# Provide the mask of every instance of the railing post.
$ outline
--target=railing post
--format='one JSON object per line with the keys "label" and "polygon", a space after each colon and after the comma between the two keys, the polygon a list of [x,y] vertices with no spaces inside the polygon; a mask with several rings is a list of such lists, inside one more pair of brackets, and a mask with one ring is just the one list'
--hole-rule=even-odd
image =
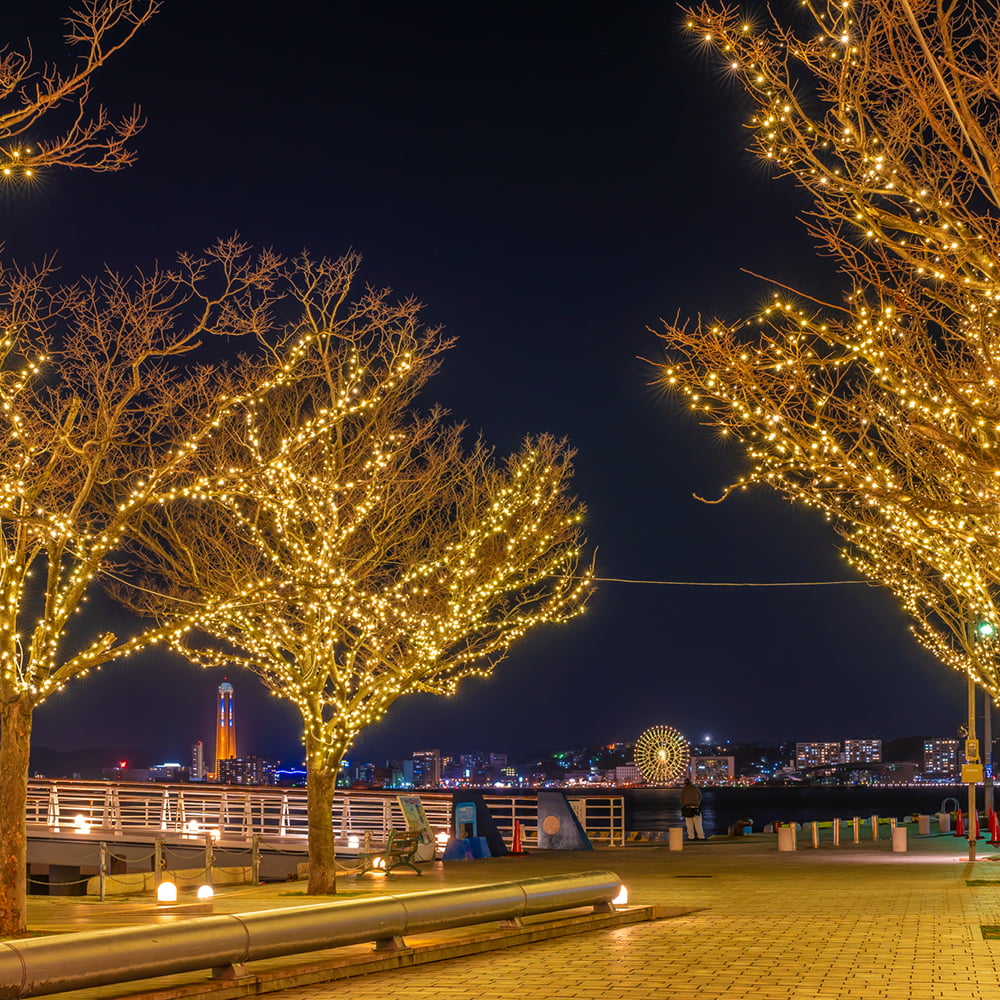
{"label": "railing post", "polygon": [[853,827],[853,840],[854,844],[860,844],[860,818],[856,816],[852,819]]}
{"label": "railing post", "polygon": [[163,839],[158,837],[154,842],[153,866],[155,887],[158,888],[163,879],[164,861],[164,844]]}
{"label": "railing post", "polygon": [[877,814],[871,816],[872,832],[872,840],[876,842],[879,838],[879,829],[878,831],[879,818]]}
{"label": "railing post", "polygon": [[99,847],[99,895],[101,903],[105,901],[106,887],[107,861],[107,842],[101,841]]}
{"label": "railing post", "polygon": [[841,821],[839,817],[832,820],[833,836],[833,842],[834,846],[840,846],[840,829]]}
{"label": "railing post", "polygon": [[253,884],[258,884],[260,880],[261,852],[260,847],[260,835],[255,833],[252,838],[252,866],[251,875]]}
{"label": "railing post", "polygon": [[214,852],[214,844],[212,834],[208,833],[205,838],[205,884],[212,886],[212,870],[214,866],[215,859]]}

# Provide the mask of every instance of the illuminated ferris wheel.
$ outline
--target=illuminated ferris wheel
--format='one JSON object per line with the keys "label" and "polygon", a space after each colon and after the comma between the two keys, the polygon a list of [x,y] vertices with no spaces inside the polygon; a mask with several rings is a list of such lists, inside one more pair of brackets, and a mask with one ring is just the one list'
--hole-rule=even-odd
{"label": "illuminated ferris wheel", "polygon": [[688,768],[689,758],[689,750],[688,743],[678,731],[669,726],[662,725],[649,728],[638,739],[635,746],[635,763],[643,777],[650,784],[665,784],[682,776]]}

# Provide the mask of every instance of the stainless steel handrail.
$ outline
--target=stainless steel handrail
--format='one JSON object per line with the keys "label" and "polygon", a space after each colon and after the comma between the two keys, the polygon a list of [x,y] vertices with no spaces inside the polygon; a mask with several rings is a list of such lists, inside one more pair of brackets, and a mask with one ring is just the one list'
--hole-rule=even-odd
{"label": "stainless steel handrail", "polygon": [[620,876],[605,870],[492,884],[349,900],[303,907],[193,918],[169,925],[131,927],[0,942],[0,997],[25,998],[206,969],[219,976],[248,962],[367,942],[400,941],[405,935],[502,920],[591,905],[610,904],[621,888]]}

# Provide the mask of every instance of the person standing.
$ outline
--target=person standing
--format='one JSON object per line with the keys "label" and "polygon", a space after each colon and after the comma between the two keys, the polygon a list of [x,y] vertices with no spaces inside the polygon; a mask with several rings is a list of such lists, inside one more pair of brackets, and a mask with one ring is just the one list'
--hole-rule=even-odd
{"label": "person standing", "polygon": [[688,839],[706,840],[701,812],[702,792],[688,777],[685,781],[680,794],[681,812],[684,819]]}

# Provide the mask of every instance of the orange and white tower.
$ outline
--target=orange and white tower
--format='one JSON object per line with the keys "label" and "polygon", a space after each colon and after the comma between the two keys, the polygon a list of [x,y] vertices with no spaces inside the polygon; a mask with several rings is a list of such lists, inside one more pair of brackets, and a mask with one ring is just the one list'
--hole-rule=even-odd
{"label": "orange and white tower", "polygon": [[225,681],[218,687],[218,717],[217,721],[215,775],[218,780],[220,762],[237,756],[236,744],[234,710],[234,690],[231,683]]}

